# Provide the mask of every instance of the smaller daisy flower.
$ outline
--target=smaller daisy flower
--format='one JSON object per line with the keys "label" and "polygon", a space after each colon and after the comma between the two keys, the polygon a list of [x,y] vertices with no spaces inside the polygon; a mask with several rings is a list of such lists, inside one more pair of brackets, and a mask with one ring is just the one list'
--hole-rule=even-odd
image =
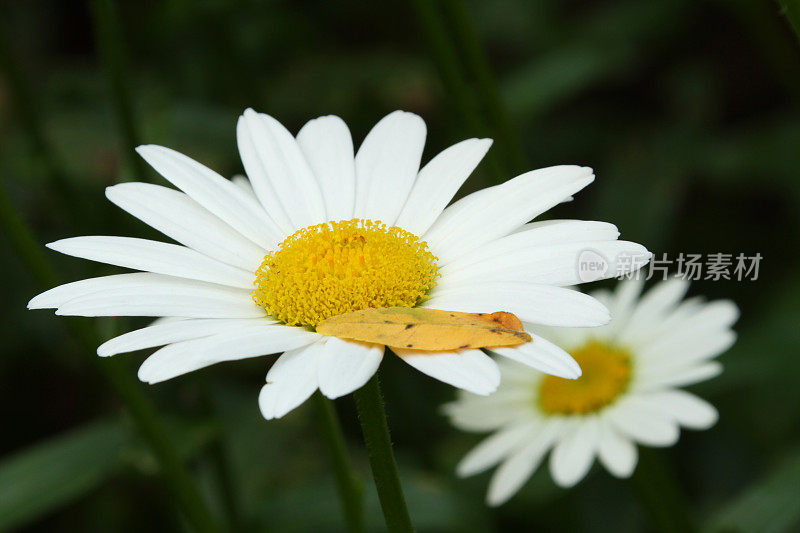
{"label": "smaller daisy flower", "polygon": [[513,496],[536,470],[550,449],[549,469],[556,484],[570,488],[586,475],[596,457],[615,477],[630,477],[638,460],[636,444],[666,447],[677,443],[680,426],[697,430],[710,428],[719,417],[713,405],[678,388],[709,379],[722,372],[721,364],[710,360],[728,349],[737,338],[731,327],[740,313],[731,301],[706,302],[694,297],[681,302],[689,282],[673,279],[657,285],[640,298],[642,281],[621,281],[615,293],[600,291],[593,296],[608,306],[614,320],[601,328],[548,329],[547,336],[569,352],[584,370],[581,378],[572,381],[544,374],[511,362],[500,361],[502,385],[492,397],[481,397],[462,392],[457,400],[444,407],[454,426],[470,432],[495,432],[463,457],[456,470],[463,478],[499,465],[491,478],[486,503],[499,506]]}

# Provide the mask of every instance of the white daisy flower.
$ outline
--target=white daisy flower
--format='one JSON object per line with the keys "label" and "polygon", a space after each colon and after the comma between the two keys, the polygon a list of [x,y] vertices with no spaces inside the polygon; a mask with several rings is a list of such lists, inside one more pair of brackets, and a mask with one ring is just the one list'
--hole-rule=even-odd
{"label": "white daisy flower", "polygon": [[[535,170],[447,205],[489,149],[491,139],[468,139],[443,151],[419,169],[427,128],[419,116],[399,111],[387,115],[370,131],[355,155],[350,132],[340,117],[326,116],[309,121],[295,137],[274,118],[249,109],[238,119],[237,138],[246,177],[231,181],[182,154],[160,146],[139,146],[138,153],[178,190],[146,183],[121,183],[105,190],[109,200],[178,243],[174,244],[127,237],[89,236],[59,240],[47,246],[62,253],[140,271],[83,280],[56,287],[30,300],[29,309],[56,308],[57,315],[175,317],[109,340],[97,349],[101,356],[163,346],[143,362],[138,377],[148,383],[157,383],[216,363],[283,352],[269,371],[258,401],[266,419],[283,416],[318,389],[332,399],[357,390],[377,371],[385,347],[319,335],[313,327],[324,318],[363,308],[399,306],[475,312],[510,311],[527,323],[557,326],[598,326],[609,321],[608,311],[598,300],[564,287],[578,282],[577,256],[589,248],[609,258],[609,274],[640,267],[650,256],[639,244],[619,241],[616,227],[608,223],[570,220],[533,223],[529,221],[588,185],[595,178],[590,167],[560,166]],[[394,350],[407,363],[434,378],[478,394],[492,393],[501,381],[496,362],[479,349],[440,353]],[[498,352],[543,371],[575,379],[581,371],[569,355],[539,336],[534,341]],[[638,257],[634,265],[616,265],[616,257]]]}
{"label": "white daisy flower", "polygon": [[549,466],[554,482],[563,487],[572,487],[587,474],[596,457],[614,477],[630,477],[637,463],[637,444],[666,447],[677,443],[680,426],[696,430],[711,428],[719,414],[711,404],[678,388],[715,377],[722,369],[720,363],[710,360],[729,348],[737,338],[731,327],[740,314],[732,301],[705,302],[699,298],[682,299],[689,285],[686,281],[675,279],[661,282],[640,298],[643,281],[621,281],[613,294],[605,290],[593,294],[610,308],[614,320],[607,326],[590,329],[546,329],[550,338],[569,352],[583,369],[582,377],[572,382],[511,363],[501,363],[502,385],[492,397],[484,398],[462,393],[443,408],[456,428],[473,432],[495,432],[467,454],[456,468],[459,476],[470,476],[499,465],[491,478],[486,501],[491,505],[499,505],[511,498],[534,473],[550,449]]}

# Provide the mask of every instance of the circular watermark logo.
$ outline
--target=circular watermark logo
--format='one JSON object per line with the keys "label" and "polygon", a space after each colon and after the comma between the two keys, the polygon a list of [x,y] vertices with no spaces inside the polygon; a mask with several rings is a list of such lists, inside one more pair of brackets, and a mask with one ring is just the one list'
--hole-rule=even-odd
{"label": "circular watermark logo", "polygon": [[583,250],[578,257],[578,277],[583,282],[591,282],[605,278],[610,266],[608,261],[604,256],[593,250]]}

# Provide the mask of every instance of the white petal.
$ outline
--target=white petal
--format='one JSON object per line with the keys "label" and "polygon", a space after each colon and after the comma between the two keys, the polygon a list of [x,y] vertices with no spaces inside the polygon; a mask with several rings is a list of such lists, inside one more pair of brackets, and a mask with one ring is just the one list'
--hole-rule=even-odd
{"label": "white petal", "polygon": [[325,222],[325,208],[318,184],[296,140],[286,128],[271,116],[247,109],[239,119],[237,127],[237,135],[241,157],[248,176],[258,197],[269,213],[278,212],[287,216],[294,230]]}
{"label": "white petal", "polygon": [[600,424],[596,416],[587,416],[579,419],[577,424],[566,433],[554,448],[550,458],[550,470],[554,480],[560,487],[572,487],[585,477],[593,462],[599,439]]}
{"label": "white petal", "polygon": [[656,285],[644,294],[639,301],[628,320],[619,333],[619,342],[623,344],[633,344],[640,340],[645,338],[652,332],[654,327],[663,321],[677,306],[688,290],[689,282],[678,278],[671,278]]}
{"label": "white petal", "polygon": [[341,340],[335,337],[327,337],[320,354],[318,373],[318,379],[320,391],[329,398],[334,399],[352,392],[360,388],[375,374],[383,357],[384,347],[380,345]]}
{"label": "white petal", "polygon": [[529,249],[549,250],[553,247],[567,244],[611,241],[615,241],[619,235],[618,229],[612,224],[602,222],[574,220],[549,220],[526,224],[517,231],[488,243],[481,247],[465,254],[441,269],[446,272],[457,272],[470,265],[491,259],[500,259],[510,254]]}
{"label": "white petal", "polygon": [[679,428],[676,420],[669,415],[663,410],[655,408],[635,398],[629,398],[608,409],[606,416],[610,423],[624,435],[641,443],[652,446],[671,446],[677,442],[679,435]]}
{"label": "white petal", "polygon": [[503,462],[493,475],[490,482],[487,495],[487,503],[492,506],[500,505],[512,497],[530,477],[538,467],[547,452],[559,436],[563,428],[563,424],[557,419],[543,425],[525,446]]}
{"label": "white petal", "polygon": [[484,189],[461,199],[447,208],[423,237],[444,265],[458,257],[479,247],[492,240],[508,234],[561,201],[565,197],[578,191],[595,179],[590,168],[573,166],[558,166],[528,172],[500,185]]}
{"label": "white petal", "polygon": [[84,236],[64,239],[47,244],[47,247],[64,254],[127,268],[242,288],[252,289],[255,274],[220,262],[189,248],[182,246],[136,238],[108,236]]}
{"label": "white petal", "polygon": [[496,390],[500,382],[500,373],[495,362],[480,350],[465,350],[449,352],[431,352],[393,348],[391,349],[406,362],[418,370],[436,379],[472,393],[483,395],[488,395]]}
{"label": "white petal", "polygon": [[737,336],[733,330],[716,331],[695,335],[683,335],[684,331],[676,330],[674,339],[664,336],[659,341],[637,349],[637,351],[641,358],[642,375],[650,376],[658,374],[674,373],[677,369],[695,365],[707,359],[713,358],[729,349],[735,343]]}
{"label": "white petal", "polygon": [[150,384],[160,382],[221,362],[237,360],[282,352],[306,346],[318,340],[321,336],[303,329],[288,326],[264,324],[260,326],[245,326],[207,337],[171,344],[157,351],[144,361],[139,370],[139,379]]}
{"label": "white petal", "polygon": [[254,319],[181,319],[155,323],[147,327],[129,332],[111,339],[98,347],[97,352],[99,356],[109,356],[121,353],[130,352],[213,335],[239,329],[244,326],[265,325],[276,321],[264,318],[256,318]]}
{"label": "white petal", "polygon": [[643,275],[632,279],[628,279],[619,281],[613,294],[610,298],[607,304],[613,318],[612,322],[606,326],[606,333],[610,339],[615,337],[625,326],[635,308],[637,302],[645,282]]}
{"label": "white petal", "polygon": [[198,204],[184,193],[168,188],[146,183],[123,183],[105,189],[107,198],[121,208],[176,241],[201,253],[225,263],[250,271],[255,271],[261,263],[266,251]]}
{"label": "white petal", "polygon": [[603,305],[589,295],[573,290],[564,288],[525,282],[483,282],[478,284],[435,290],[431,298],[424,303],[422,307],[441,310],[491,313],[501,310],[513,313],[525,322],[554,326],[579,327],[591,327],[606,324],[611,319],[608,311]]}
{"label": "white petal", "polygon": [[149,145],[137,147],[137,151],[156,171],[206,209],[227,223],[244,236],[266,249],[272,249],[276,243],[281,241],[284,235],[270,216],[266,214],[259,203],[239,187],[215,172],[182,154],[161,146]]}
{"label": "white petal", "polygon": [[643,395],[642,400],[664,411],[677,420],[681,425],[691,429],[702,430],[707,429],[714,425],[718,419],[718,412],[714,406],[693,394],[680,390],[666,390]]}
{"label": "white petal", "polygon": [[508,398],[501,390],[488,397],[482,396],[473,396],[459,390],[459,400],[445,404],[442,408],[442,412],[449,417],[452,424],[463,431],[472,432],[481,432],[494,431],[521,419],[527,419],[534,415],[532,404],[524,404],[517,395]]}
{"label": "white petal", "polygon": [[626,478],[631,476],[638,460],[638,452],[635,444],[628,439],[622,436],[609,423],[604,420],[601,424],[601,432],[598,450],[598,456],[600,461],[612,475],[621,478]]}
{"label": "white petal", "polygon": [[418,172],[426,135],[426,127],[424,121],[415,114],[396,110],[379,121],[368,134],[362,143],[355,158],[356,180],[355,217],[382,221],[389,226],[393,225],[408,197]]}
{"label": "white petal", "polygon": [[492,139],[468,139],[446,149],[437,155],[421,169],[395,224],[400,227],[416,235],[423,235],[430,227],[485,155],[492,143]]}
{"label": "white petal", "polygon": [[332,221],[348,220],[352,218],[355,200],[355,168],[353,143],[349,129],[342,119],[336,116],[324,116],[312,120],[306,123],[297,135],[297,141],[319,185],[325,206],[326,219]]}
{"label": "white petal", "polygon": [[148,281],[133,280],[129,283],[121,282],[116,288],[91,293],[71,299],[57,309],[56,314],[67,316],[171,316],[190,318],[254,318],[267,316],[265,311],[253,302],[249,291],[207,283],[163,276]]}
{"label": "white petal", "polygon": [[248,178],[240,174],[232,176],[231,181],[252,197],[257,200],[257,197],[253,188]]}
{"label": "white petal", "polygon": [[[650,252],[639,244],[627,241],[583,242],[534,247],[522,246],[506,246],[505,240],[520,241],[517,236],[525,233],[516,233],[486,245],[485,249],[481,249],[482,258],[472,264],[464,265],[461,258],[441,268],[440,290],[453,287],[468,286],[476,282],[495,281],[522,281],[548,285],[565,286],[614,277],[626,272],[631,264],[634,270],[646,264],[650,257]],[[579,265],[586,255],[606,268],[603,272],[583,272]],[[591,274],[591,280],[585,277]]]}
{"label": "white petal", "polygon": [[474,475],[484,471],[496,465],[516,449],[521,447],[534,437],[540,425],[529,423],[523,423],[506,427],[483,440],[466,455],[458,464],[456,468],[457,474],[462,477]]}
{"label": "white petal", "polygon": [[176,279],[157,274],[147,273],[129,273],[85,279],[61,285],[48,290],[34,297],[28,304],[28,309],[36,309],[57,308],[69,301],[76,298],[113,289],[127,287],[132,288],[153,283],[162,284],[166,281]]}
{"label": "white petal", "polygon": [[638,390],[649,390],[660,389],[666,387],[679,387],[686,386],[713,378],[721,373],[723,366],[718,362],[712,361],[698,365],[689,365],[682,368],[672,370],[671,372],[660,372],[640,376],[640,382],[636,384]]}
{"label": "white petal", "polygon": [[517,346],[507,347],[496,347],[491,349],[492,352],[523,364],[545,373],[568,379],[576,379],[581,376],[581,370],[578,364],[566,351],[543,338],[532,334],[532,341]]}
{"label": "white petal", "polygon": [[264,418],[268,420],[281,417],[301,404],[312,395],[317,388],[317,370],[319,358],[322,350],[320,342],[309,346],[289,351],[280,356],[267,374],[267,383],[261,390],[259,397],[259,407]]}

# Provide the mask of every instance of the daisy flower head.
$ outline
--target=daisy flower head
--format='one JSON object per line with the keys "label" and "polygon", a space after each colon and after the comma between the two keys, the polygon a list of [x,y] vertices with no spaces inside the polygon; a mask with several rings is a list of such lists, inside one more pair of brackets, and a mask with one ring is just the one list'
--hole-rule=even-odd
{"label": "daisy flower head", "polygon": [[600,328],[536,328],[572,354],[583,370],[581,378],[571,381],[501,361],[502,385],[492,397],[484,398],[462,393],[457,400],[443,407],[454,426],[469,432],[493,432],[462,459],[456,469],[460,476],[470,476],[498,465],[488,486],[487,503],[498,506],[512,497],[529,480],[549,451],[549,470],[557,485],[570,488],[586,476],[596,457],[613,476],[624,478],[632,474],[638,459],[636,444],[664,447],[677,443],[680,426],[700,430],[710,428],[719,417],[715,408],[704,400],[679,388],[712,378],[722,371],[721,363],[711,360],[734,344],[736,336],[731,327],[738,317],[738,308],[730,301],[705,302],[697,297],[683,300],[689,282],[675,278],[660,283],[641,296],[642,280],[620,281],[615,292],[599,291],[593,296],[607,305],[613,316],[611,323]]}
{"label": "daisy flower head", "polygon": [[[420,168],[426,133],[425,122],[417,115],[397,110],[376,123],[356,152],[348,127],[339,117],[326,116],[309,121],[295,137],[273,117],[247,109],[239,119],[235,133],[246,177],[229,180],[183,154],[158,146],[140,146],[137,152],[175,188],[145,183],[122,183],[106,189],[107,199],[176,242],[171,243],[116,236],[85,236],[56,241],[47,246],[61,253],[139,271],[77,281],[50,290],[32,299],[28,308],[55,308],[58,315],[167,317],[150,325],[112,339],[97,348],[101,356],[159,347],[139,368],[140,380],[154,384],[224,361],[282,353],[269,371],[258,402],[266,419],[283,416],[318,390],[332,399],[359,389],[377,370],[385,351],[381,344],[352,341],[315,332],[319,321],[357,310],[390,307],[415,307],[476,313],[510,311],[527,324],[588,327],[608,322],[608,310],[594,298],[564,287],[578,283],[577,256],[589,248],[609,259],[611,273],[639,268],[650,256],[641,245],[620,240],[615,226],[601,222],[566,220],[528,223],[534,218],[582,189],[595,179],[590,167],[558,166],[532,171],[448,204],[491,146],[489,139],[468,139],[446,149]],[[392,350],[409,364],[427,375],[477,394],[491,394],[501,381],[497,364],[480,349],[428,352],[397,348]],[[500,354],[549,373],[575,379],[581,372],[576,362],[561,349],[535,334],[530,342],[497,350]],[[615,264],[620,256],[638,257],[638,261]]]}

